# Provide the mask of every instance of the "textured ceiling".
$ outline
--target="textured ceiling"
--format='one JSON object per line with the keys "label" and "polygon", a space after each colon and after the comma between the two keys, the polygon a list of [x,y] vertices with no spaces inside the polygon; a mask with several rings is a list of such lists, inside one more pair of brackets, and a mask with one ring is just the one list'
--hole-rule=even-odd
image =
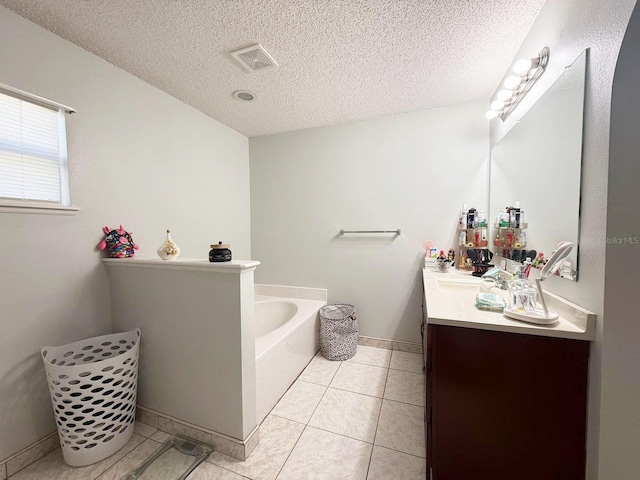
{"label": "textured ceiling", "polygon": [[[1,4],[250,137],[488,99],[492,95],[545,0],[107,0],[0,0]],[[260,42],[281,66],[248,73],[233,60],[229,52]],[[250,90],[257,97],[252,103],[240,102],[232,97],[233,90]]]}

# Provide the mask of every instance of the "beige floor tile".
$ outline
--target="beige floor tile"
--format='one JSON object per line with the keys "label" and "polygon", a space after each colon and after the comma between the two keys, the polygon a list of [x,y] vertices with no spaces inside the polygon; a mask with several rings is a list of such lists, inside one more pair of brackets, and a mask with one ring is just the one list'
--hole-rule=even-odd
{"label": "beige floor tile", "polygon": [[135,433],[136,433],[144,437],[149,438],[155,433],[159,430],[150,426],[146,424],[139,422],[135,422]]}
{"label": "beige floor tile", "polygon": [[387,349],[358,345],[356,355],[347,362],[352,362],[388,368],[389,366],[392,351]]}
{"label": "beige floor tile", "polygon": [[158,430],[150,437],[151,439],[156,441],[160,443],[164,443],[171,435],[165,432]]}
{"label": "beige floor tile", "polygon": [[249,478],[257,480],[274,480],[276,476],[298,440],[305,426],[300,423],[276,416],[269,415],[260,428],[260,442],[247,460],[243,461],[215,452],[208,457],[207,461],[214,464]]}
{"label": "beige floor tile", "polygon": [[299,377],[298,380],[317,384],[327,386],[329,385],[339,367],[341,362],[327,360],[318,353],[312,360]]}
{"label": "beige floor tile", "polygon": [[398,351],[393,351],[389,368],[392,369],[406,371],[420,374],[424,373],[422,369],[423,363],[422,355],[413,353]]}
{"label": "beige floor tile", "polygon": [[384,392],[385,384],[388,370],[386,368],[369,365],[350,362],[343,362],[340,366],[329,387],[382,398]]}
{"label": "beige floor tile", "polygon": [[105,472],[96,480],[119,480],[125,476],[131,471],[140,465],[157,450],[161,447],[161,444],[152,440],[147,439]]}
{"label": "beige floor tile", "polygon": [[298,380],[289,389],[270,413],[284,418],[306,424],[311,417],[326,390],[327,387]]}
{"label": "beige floor tile", "polygon": [[145,440],[141,435],[134,434],[128,443],[121,449],[106,459],[95,464],[84,467],[70,467],[65,464],[62,454],[61,449],[57,449],[41,459],[22,470],[15,475],[11,477],[11,480],[91,480],[96,478],[116,463]]}
{"label": "beige floor tile", "polygon": [[0,464],[0,480],[5,480],[7,477],[6,469],[6,465],[4,464]]}
{"label": "beige floor tile", "polygon": [[310,420],[309,425],[335,433],[371,443],[373,442],[382,400],[378,398],[350,392],[328,388],[324,396]]}
{"label": "beige floor tile", "polygon": [[188,480],[245,480],[248,478],[204,461],[188,476]]}
{"label": "beige floor tile", "polygon": [[367,480],[425,480],[426,476],[426,459],[388,449],[378,446],[374,446],[368,473]]}
{"label": "beige floor tile", "polygon": [[372,445],[370,444],[307,426],[277,478],[281,480],[365,480],[371,454]]}
{"label": "beige floor tile", "polygon": [[425,458],[424,417],[424,407],[421,407],[393,401],[385,400],[383,402],[374,443],[383,447],[421,457]]}
{"label": "beige floor tile", "polygon": [[389,370],[386,386],[384,393],[384,398],[387,399],[411,404],[421,406],[425,406],[424,383],[424,375],[396,370]]}

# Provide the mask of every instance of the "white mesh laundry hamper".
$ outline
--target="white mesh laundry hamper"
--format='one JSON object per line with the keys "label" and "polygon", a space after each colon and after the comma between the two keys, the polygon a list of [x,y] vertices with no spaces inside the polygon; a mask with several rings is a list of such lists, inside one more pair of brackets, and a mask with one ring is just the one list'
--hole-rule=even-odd
{"label": "white mesh laundry hamper", "polygon": [[102,460],[114,453],[127,443],[134,431],[137,385],[140,330],[136,329],[129,332],[100,336],[57,347],[43,347],[41,352],[45,368],[64,459],[69,466],[85,466]]}

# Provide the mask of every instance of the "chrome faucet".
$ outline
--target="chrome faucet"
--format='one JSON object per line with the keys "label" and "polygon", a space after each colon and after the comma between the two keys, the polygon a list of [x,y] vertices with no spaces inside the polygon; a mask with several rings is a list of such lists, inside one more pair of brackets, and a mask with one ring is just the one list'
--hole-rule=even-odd
{"label": "chrome faucet", "polygon": [[493,281],[497,287],[503,290],[508,290],[509,286],[509,282],[503,278],[501,277],[484,277],[483,280],[486,281]]}
{"label": "chrome faucet", "polygon": [[482,276],[483,281],[493,281],[497,287],[503,290],[508,290],[511,277],[509,274],[498,267],[494,267]]}

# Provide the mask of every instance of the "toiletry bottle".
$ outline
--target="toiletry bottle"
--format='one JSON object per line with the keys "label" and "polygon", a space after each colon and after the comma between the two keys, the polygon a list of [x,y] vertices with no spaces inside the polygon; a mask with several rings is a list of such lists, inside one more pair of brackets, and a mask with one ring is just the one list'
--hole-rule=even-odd
{"label": "toiletry bottle", "polygon": [[476,217],[476,212],[475,208],[470,208],[467,214],[467,228],[473,228],[475,227]]}
{"label": "toiletry bottle", "polygon": [[509,226],[513,228],[515,226],[516,220],[516,215],[515,217],[516,211],[514,207],[509,207],[508,211],[509,215]]}
{"label": "toiletry bottle", "polygon": [[502,211],[500,214],[500,227],[508,227],[509,225],[509,213],[506,211]]}
{"label": "toiletry bottle", "polygon": [[530,257],[526,257],[526,259],[523,265],[523,267],[525,278],[527,278],[528,279],[532,265],[532,260]]}
{"label": "toiletry bottle", "polygon": [[510,305],[513,310],[517,310],[531,312],[535,310],[536,304],[537,290],[533,285],[526,277],[526,270],[524,266],[516,266],[515,272],[516,276],[512,281],[509,288],[510,295]]}
{"label": "toiletry bottle", "polygon": [[461,227],[463,228],[467,228],[467,216],[468,214],[467,205],[466,202],[463,206],[461,218]]}
{"label": "toiletry bottle", "polygon": [[486,213],[483,211],[478,211],[477,216],[477,225],[480,227],[486,227],[487,225],[487,220]]}

